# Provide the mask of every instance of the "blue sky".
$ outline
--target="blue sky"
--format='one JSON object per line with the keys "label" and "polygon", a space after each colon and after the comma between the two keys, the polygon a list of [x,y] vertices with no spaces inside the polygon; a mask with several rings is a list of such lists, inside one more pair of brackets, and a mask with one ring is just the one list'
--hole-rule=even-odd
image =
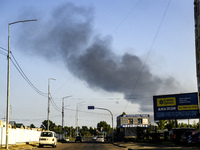
{"label": "blue sky", "polygon": [[[92,105],[109,109],[113,112],[114,118],[122,113],[124,111],[128,114],[148,113],[152,116],[151,120],[153,120],[153,95],[182,93],[193,92],[197,92],[195,54],[193,1],[189,0],[118,0],[103,0],[99,1],[89,0],[57,0],[59,1],[47,0],[40,1],[34,0],[28,0],[11,1],[1,0],[0,5],[0,47],[7,49],[8,41],[8,23],[14,22],[20,20],[37,19],[37,22],[30,22],[15,24],[10,26],[11,46],[11,50],[23,70],[32,83],[41,91],[47,93],[48,87],[48,78],[55,78],[57,81],[50,80],[51,93],[53,100],[60,109],[61,107],[62,98],[66,96],[73,95],[65,100],[66,107],[65,114],[65,125],[76,125],[76,109],[78,105],[79,110],[78,125],[95,126],[100,121],[104,120],[110,124],[111,120],[109,113],[104,111],[96,110],[87,110],[87,106]],[[11,120],[22,122],[26,125],[34,124],[39,127],[42,121],[47,118],[47,98],[40,95],[31,88],[21,76],[11,62],[10,90]],[[0,105],[0,118],[3,119],[6,111],[7,59],[4,55],[0,54],[0,100],[2,105]],[[50,120],[57,124],[61,124],[61,111],[56,110],[51,104]],[[114,127],[117,121],[114,119]]]}

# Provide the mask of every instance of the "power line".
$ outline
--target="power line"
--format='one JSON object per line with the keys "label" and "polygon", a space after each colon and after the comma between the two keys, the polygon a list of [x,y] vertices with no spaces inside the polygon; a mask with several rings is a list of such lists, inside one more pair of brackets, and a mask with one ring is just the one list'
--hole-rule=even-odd
{"label": "power line", "polygon": [[[10,52],[12,56],[11,61],[17,70],[27,83],[39,94],[45,97],[47,97],[47,93],[42,92],[35,86],[34,85],[29,79],[24,72],[15,58],[12,52],[10,50]],[[7,53],[6,53],[2,51],[0,51],[1,54],[7,56]],[[4,50],[5,51],[9,51],[7,49],[0,47],[0,49]],[[12,59],[13,57],[13,61]]]}
{"label": "power line", "polygon": [[[165,17],[170,4],[171,0],[169,0],[166,8],[160,23],[156,33],[153,40],[152,44],[150,48],[147,56],[141,68],[140,72],[133,88],[132,92],[130,96],[130,99],[132,97],[135,90],[137,86],[143,71],[146,63],[149,57],[154,45],[156,40],[162,24]],[[128,105],[129,101],[128,101],[125,107],[124,111],[124,113]]]}
{"label": "power line", "polygon": [[7,56],[7,52],[6,54],[5,52],[0,50],[0,54],[5,55],[3,56]]}
{"label": "power line", "polygon": [[[23,70],[21,68],[17,61],[11,51],[12,59],[11,57],[11,60],[12,62],[15,67],[21,75],[30,86],[39,94],[45,97],[47,96],[47,93],[42,92],[37,88],[33,85],[33,84],[28,78],[25,74]],[[12,57],[14,59],[14,61],[13,63]]]}
{"label": "power line", "polygon": [[[7,56],[7,54],[8,53],[4,52],[5,51],[7,51],[7,50],[1,47],[0,48],[1,49],[3,49],[1,50],[0,50],[0,52],[2,55]],[[2,50],[4,50],[3,52]]]}
{"label": "power line", "polygon": [[138,3],[142,1],[140,0],[138,0],[136,4],[134,6],[127,14],[121,21],[114,29],[110,34],[112,35],[120,26],[129,16],[132,12],[133,14],[133,12],[138,4],[140,4]]}
{"label": "power line", "polygon": [[61,112],[61,108],[58,107],[54,101],[51,95],[50,96],[50,102],[51,102],[53,107],[58,111]]}
{"label": "power line", "polygon": [[9,51],[7,49],[0,47],[0,49],[2,49],[6,51]]}

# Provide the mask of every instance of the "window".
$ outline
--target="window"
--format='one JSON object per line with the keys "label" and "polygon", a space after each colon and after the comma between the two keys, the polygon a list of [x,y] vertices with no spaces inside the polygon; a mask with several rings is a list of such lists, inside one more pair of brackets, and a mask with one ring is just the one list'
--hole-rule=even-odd
{"label": "window", "polygon": [[196,39],[196,48],[198,48],[198,41]]}
{"label": "window", "polygon": [[142,124],[142,118],[138,118],[138,124]]}
{"label": "window", "polygon": [[198,29],[196,27],[195,31],[195,35],[198,36]]}
{"label": "window", "polygon": [[41,135],[41,137],[53,137],[53,136],[52,132],[42,132]]}
{"label": "window", "polygon": [[133,124],[133,119],[128,119],[128,124]]}

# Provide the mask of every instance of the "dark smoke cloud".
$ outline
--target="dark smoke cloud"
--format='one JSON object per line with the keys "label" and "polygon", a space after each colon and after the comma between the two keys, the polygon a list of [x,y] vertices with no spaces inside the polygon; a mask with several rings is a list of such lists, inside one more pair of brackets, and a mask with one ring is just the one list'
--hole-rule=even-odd
{"label": "dark smoke cloud", "polygon": [[[179,85],[173,77],[161,78],[151,73],[150,68],[146,65],[144,65],[141,59],[135,55],[126,53],[122,56],[116,55],[112,47],[112,36],[102,36],[95,33],[92,25],[94,12],[92,8],[78,7],[70,3],[68,3],[59,7],[54,10],[49,18],[45,18],[46,21],[38,21],[39,26],[33,30],[36,25],[34,24],[31,30],[28,25],[24,29],[24,33],[20,37],[20,43],[24,45],[20,45],[20,49],[26,49],[26,52],[32,55],[34,54],[45,58],[51,61],[63,61],[70,72],[79,79],[86,81],[90,88],[95,89],[95,90],[102,89],[109,92],[114,92],[123,93],[125,98],[132,103],[137,103],[141,106],[141,110],[144,111],[152,110],[152,98],[144,98],[147,97],[151,97],[159,92],[170,93],[177,89]],[[31,31],[33,31],[31,37],[27,38],[27,34]]]}

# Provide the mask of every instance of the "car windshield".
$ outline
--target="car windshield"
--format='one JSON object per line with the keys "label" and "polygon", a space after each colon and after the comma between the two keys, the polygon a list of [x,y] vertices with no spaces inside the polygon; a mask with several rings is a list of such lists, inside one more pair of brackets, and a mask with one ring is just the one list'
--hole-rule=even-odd
{"label": "car windshield", "polygon": [[53,136],[52,132],[42,132],[41,135],[41,137],[53,137]]}

